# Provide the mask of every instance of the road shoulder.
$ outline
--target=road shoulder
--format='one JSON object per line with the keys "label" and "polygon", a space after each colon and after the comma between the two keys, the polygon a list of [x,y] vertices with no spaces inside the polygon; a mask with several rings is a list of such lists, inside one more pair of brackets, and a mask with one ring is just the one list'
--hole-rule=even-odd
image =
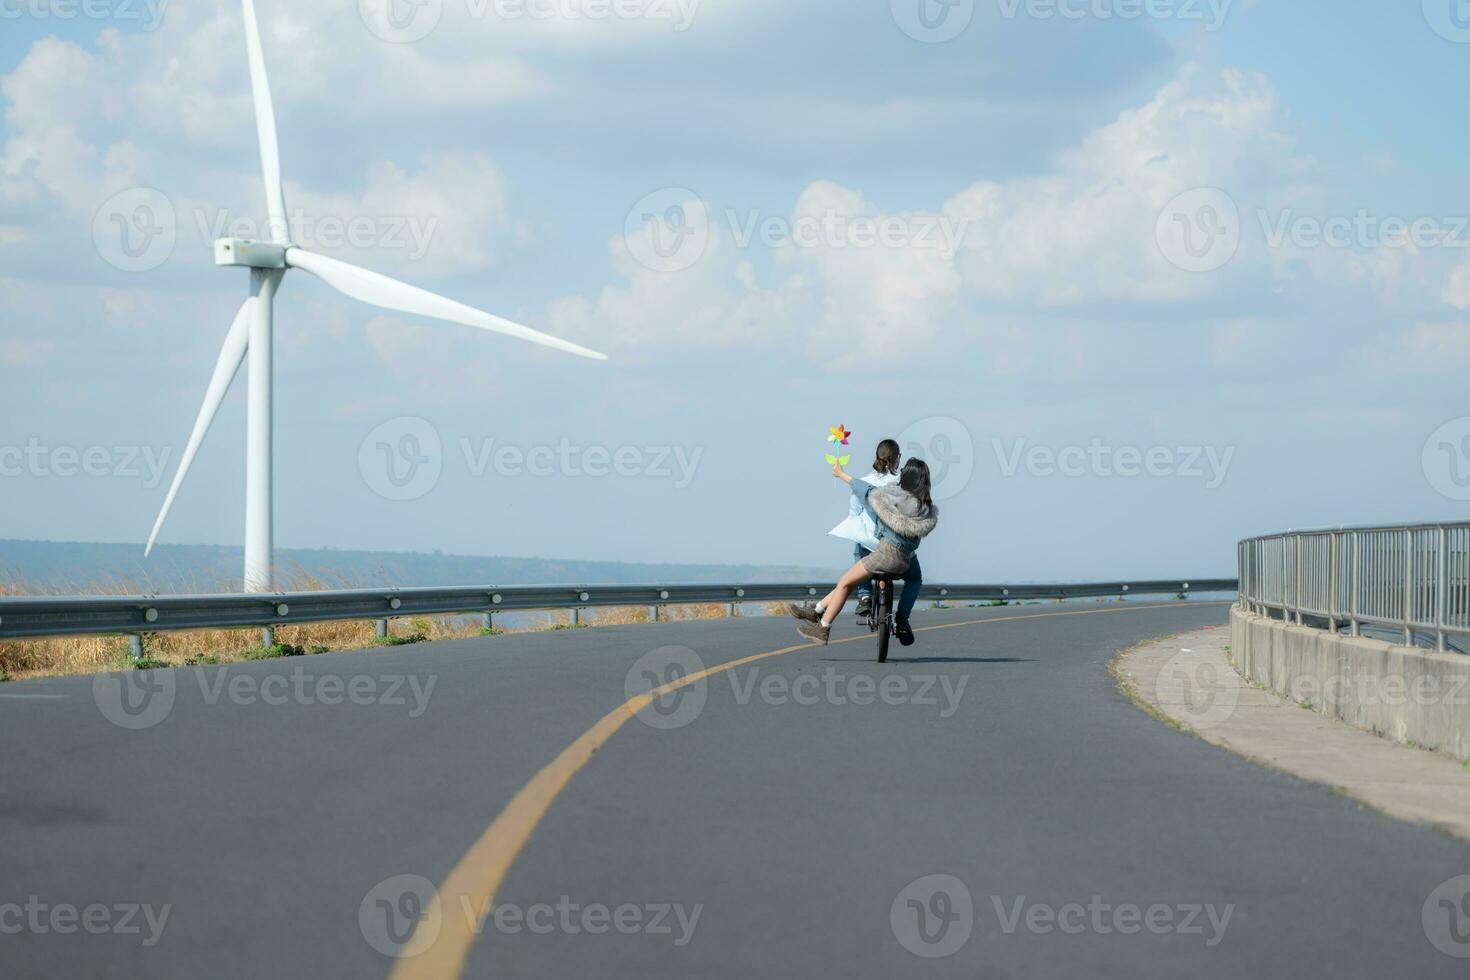
{"label": "road shoulder", "polygon": [[1392,742],[1323,715],[1245,681],[1229,661],[1229,629],[1213,628],[1154,640],[1121,652],[1110,666],[1122,690],[1141,707],[1159,719],[1260,764],[1331,787],[1395,818],[1425,824],[1470,841],[1470,773],[1450,757]]}

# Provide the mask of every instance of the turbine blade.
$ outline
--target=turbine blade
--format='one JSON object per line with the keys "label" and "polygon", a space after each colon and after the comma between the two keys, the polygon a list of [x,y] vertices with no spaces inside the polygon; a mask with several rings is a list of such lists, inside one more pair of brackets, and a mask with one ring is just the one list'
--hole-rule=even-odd
{"label": "turbine blade", "polygon": [[199,413],[166,498],[148,540],[145,550],[145,558],[150,553],[189,469],[246,354],[255,298],[251,297],[245,300],[230,329],[218,359]]}
{"label": "turbine blade", "polygon": [[595,360],[607,360],[606,355],[448,299],[427,291],[341,261],[293,247],[286,252],[286,265],[309,272],[348,296],[369,304],[396,311],[465,325],[503,334]]}
{"label": "turbine blade", "polygon": [[271,240],[278,244],[287,244],[290,240],[290,232],[283,192],[276,122],[253,0],[242,0],[249,68],[264,180],[266,200],[271,227]]}

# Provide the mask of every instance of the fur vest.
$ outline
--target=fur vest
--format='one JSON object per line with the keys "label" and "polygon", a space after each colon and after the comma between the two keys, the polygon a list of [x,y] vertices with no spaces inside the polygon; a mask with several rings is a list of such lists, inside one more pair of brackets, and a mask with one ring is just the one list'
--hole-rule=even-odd
{"label": "fur vest", "polygon": [[868,501],[878,519],[897,535],[918,542],[931,533],[937,525],[940,510],[934,504],[924,508],[915,497],[896,484],[875,489],[868,494]]}

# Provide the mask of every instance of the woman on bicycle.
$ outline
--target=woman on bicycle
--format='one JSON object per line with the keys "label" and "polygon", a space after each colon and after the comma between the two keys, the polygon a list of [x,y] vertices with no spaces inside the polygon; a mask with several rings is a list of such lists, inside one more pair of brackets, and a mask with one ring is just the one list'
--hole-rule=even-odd
{"label": "woman on bicycle", "polygon": [[791,604],[787,610],[800,621],[797,629],[803,636],[827,644],[831,625],[840,614],[851,590],[856,586],[876,576],[902,577],[909,567],[921,541],[937,527],[939,512],[931,497],[930,474],[926,462],[911,458],[904,466],[897,485],[875,487],[861,480],[854,480],[840,464],[833,467],[833,475],[849,484],[853,495],[875,521],[879,547],[845,572],[833,590],[813,607]]}
{"label": "woman on bicycle", "polygon": [[[874,522],[866,516],[864,503],[855,496],[849,496],[849,515],[828,534],[853,542],[854,561],[860,561],[878,546]],[[885,439],[877,444],[872,472],[860,479],[876,488],[899,482],[901,466],[901,448],[895,439]],[[868,617],[872,609],[871,584],[866,580],[858,585],[856,615],[861,619]],[[911,565],[911,572],[918,570]]]}

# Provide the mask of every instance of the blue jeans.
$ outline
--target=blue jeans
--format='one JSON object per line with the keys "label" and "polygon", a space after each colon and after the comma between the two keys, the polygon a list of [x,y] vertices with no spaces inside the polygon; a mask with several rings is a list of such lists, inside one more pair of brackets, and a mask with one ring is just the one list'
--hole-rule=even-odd
{"label": "blue jeans", "polygon": [[[922,570],[916,553],[911,558],[909,567],[903,578],[904,584],[897,609],[897,618],[907,621],[919,598],[923,583]],[[870,550],[860,545],[855,545],[854,555],[855,561],[859,561],[871,554]],[[869,579],[858,586],[857,594],[860,598],[870,595]]]}
{"label": "blue jeans", "polygon": [[[861,560],[871,554],[871,550],[859,544],[855,544],[854,551],[854,562],[861,562]],[[857,587],[857,594],[860,599],[871,595],[870,579],[866,579]]]}

